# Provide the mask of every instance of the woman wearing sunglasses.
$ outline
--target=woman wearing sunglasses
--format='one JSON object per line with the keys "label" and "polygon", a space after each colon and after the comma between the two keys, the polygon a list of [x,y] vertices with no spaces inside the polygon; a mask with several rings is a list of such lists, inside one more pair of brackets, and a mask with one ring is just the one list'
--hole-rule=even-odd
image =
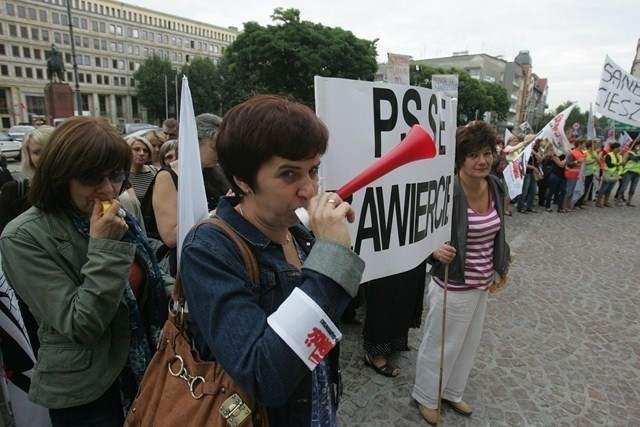
{"label": "woman wearing sunglasses", "polygon": [[166,298],[162,276],[144,234],[132,216],[121,208],[117,199],[132,163],[132,150],[107,122],[89,117],[74,117],[66,120],[56,129],[42,152],[30,189],[29,198],[33,207],[7,225],[0,239],[3,269],[10,284],[27,303],[39,324],[38,334],[41,341],[29,394],[30,400],[48,408],[53,425],[121,426],[129,403],[135,395],[145,369],[155,349],[158,334],[166,318]]}

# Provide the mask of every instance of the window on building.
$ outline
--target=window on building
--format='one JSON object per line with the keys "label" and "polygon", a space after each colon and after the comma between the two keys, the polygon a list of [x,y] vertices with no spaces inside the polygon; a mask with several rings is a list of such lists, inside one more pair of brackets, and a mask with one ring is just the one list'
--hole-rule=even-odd
{"label": "window on building", "polygon": [[20,29],[21,38],[26,39],[30,38],[29,37],[29,28],[27,27],[21,26]]}
{"label": "window on building", "polygon": [[54,12],[52,12],[52,23],[55,24],[60,24],[60,15],[58,13]]}
{"label": "window on building", "polygon": [[91,27],[92,31],[97,32],[99,31],[98,21],[92,20],[91,23]]}
{"label": "window on building", "polygon": [[98,99],[99,115],[104,116],[106,116],[108,112],[107,109],[107,99],[106,95],[98,95]]}
{"label": "window on building", "polygon": [[102,75],[98,74],[96,76],[96,84],[97,84],[101,85],[102,83]]}
{"label": "window on building", "polygon": [[29,8],[28,11],[28,15],[30,20],[36,20],[36,9],[34,8]]}
{"label": "window on building", "polygon": [[67,33],[63,33],[63,44],[65,45],[69,45],[71,44],[70,39],[70,35]]}
{"label": "window on building", "polygon": [[74,82],[73,73],[71,72],[67,72],[67,81],[70,82]]}
{"label": "window on building", "polygon": [[107,51],[108,50],[107,45],[107,41],[106,39],[102,39],[101,42],[101,50]]}
{"label": "window on building", "polygon": [[23,77],[23,73],[22,68],[23,67],[17,66],[14,67],[15,77]]}
{"label": "window on building", "polygon": [[144,30],[142,32],[142,39],[144,40],[148,40],[148,32]]}
{"label": "window on building", "polygon": [[157,35],[156,42],[158,43],[162,43],[162,34],[158,33]]}
{"label": "window on building", "polygon": [[116,42],[111,42],[110,44],[110,48],[111,52],[116,52],[117,50],[117,46]]}
{"label": "window on building", "polygon": [[[84,94],[85,95],[81,94],[81,98],[82,110],[84,111],[88,111],[89,109],[89,99],[88,95]],[[89,80],[88,81],[89,83]]]}
{"label": "window on building", "polygon": [[17,37],[17,27],[14,25],[10,24],[9,27],[9,35],[12,37]]}
{"label": "window on building", "polygon": [[121,86],[125,87],[126,85],[126,78],[124,77],[120,77],[120,80]]}
{"label": "window on building", "polygon": [[39,60],[43,59],[42,58],[41,49],[34,48],[33,51],[34,55],[34,59]]}
{"label": "window on building", "polygon": [[79,26],[79,18],[75,16],[74,15],[72,19],[73,25],[73,27],[78,28]]}
{"label": "window on building", "polygon": [[83,55],[83,63],[88,66],[90,66],[91,65],[90,56],[88,55]]}
{"label": "window on building", "polygon": [[49,32],[49,30],[42,29],[41,33],[42,37],[42,40],[47,42],[50,41]]}
{"label": "window on building", "polygon": [[39,13],[39,18],[41,22],[48,22],[47,10],[40,10]]}
{"label": "window on building", "polygon": [[66,53],[64,54],[65,62],[65,63],[69,64],[73,63],[72,62],[71,54],[70,53]]}
{"label": "window on building", "polygon": [[46,115],[45,108],[45,100],[43,96],[32,96],[26,95],[26,102],[29,113],[36,115]]}
{"label": "window on building", "polygon": [[31,28],[31,36],[32,40],[38,40],[40,39],[40,35],[39,30],[38,28]]}
{"label": "window on building", "polygon": [[4,46],[4,44],[0,44],[0,55],[5,56],[6,56],[5,44]]}
{"label": "window on building", "polygon": [[116,26],[116,35],[121,36],[123,35],[123,27],[121,25],[117,25],[119,26]]}
{"label": "window on building", "polygon": [[149,34],[149,41],[154,41],[154,32],[150,31]]}
{"label": "window on building", "polygon": [[31,49],[28,47],[23,47],[23,57],[26,58],[31,58]]}
{"label": "window on building", "polygon": [[124,115],[124,102],[125,100],[123,96],[117,96],[115,97],[116,111],[116,116],[119,117],[123,117]]}
{"label": "window on building", "polygon": [[7,65],[0,65],[0,75],[4,76],[8,76],[9,74],[9,70]]}
{"label": "window on building", "polygon": [[[106,33],[106,23],[104,22],[100,22],[99,26],[100,28],[100,32],[102,33]],[[102,6],[101,7],[102,9]]]}
{"label": "window on building", "polygon": [[33,69],[30,67],[25,67],[25,77],[28,78],[33,79],[34,74],[33,73]]}
{"label": "window on building", "polygon": [[84,73],[78,73],[78,82],[80,83],[84,83]]}
{"label": "window on building", "polygon": [[144,57],[148,57],[149,55],[149,48],[145,47],[143,49],[143,55]]}
{"label": "window on building", "polygon": [[101,57],[96,57],[94,58],[95,64],[96,67],[101,67],[102,65],[101,61]]}
{"label": "window on building", "polygon": [[134,46],[134,55],[140,56],[140,46]]}
{"label": "window on building", "polygon": [[37,70],[36,68],[36,78],[41,80],[44,79],[44,74],[42,69],[38,68]]}
{"label": "window on building", "polygon": [[124,53],[124,47],[123,43],[119,42],[117,45],[117,51],[120,53]]}
{"label": "window on building", "polygon": [[80,27],[85,30],[89,29],[88,28],[88,20],[85,18],[81,18],[80,23]]}
{"label": "window on building", "polygon": [[114,77],[113,81],[113,85],[115,86],[119,86],[119,79],[116,77]]}
{"label": "window on building", "polygon": [[83,36],[82,39],[82,46],[86,48],[89,48],[90,46],[89,41],[89,37]]}
{"label": "window on building", "polygon": [[5,10],[7,15],[10,16],[15,16],[15,9],[13,4],[7,3],[5,5]]}
{"label": "window on building", "polygon": [[93,40],[93,49],[95,50],[99,50],[100,48],[100,40],[95,38]]}
{"label": "window on building", "polygon": [[23,6],[19,6],[21,5],[17,6],[17,12],[18,17],[22,18],[26,18],[26,8]]}
{"label": "window on building", "polygon": [[12,56],[15,57],[20,57],[20,50],[19,46],[12,46]]}
{"label": "window on building", "polygon": [[115,34],[116,31],[115,26],[114,24],[109,24],[109,31],[111,34]]}
{"label": "window on building", "polygon": [[67,15],[65,14],[61,14],[60,16],[61,20],[61,24],[65,26],[68,26],[69,24],[69,20]]}
{"label": "window on building", "polygon": [[54,43],[60,45],[62,42],[62,34],[58,32],[54,32]]}
{"label": "window on building", "polygon": [[104,83],[105,85],[109,85],[110,83],[109,76],[105,75],[104,78]]}

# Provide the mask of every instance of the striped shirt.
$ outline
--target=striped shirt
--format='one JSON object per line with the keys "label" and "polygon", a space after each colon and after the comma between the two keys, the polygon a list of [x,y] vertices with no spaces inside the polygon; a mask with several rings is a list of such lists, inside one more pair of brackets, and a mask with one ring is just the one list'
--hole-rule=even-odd
{"label": "striped shirt", "polygon": [[[476,289],[483,290],[487,290],[493,282],[494,277],[493,254],[494,243],[495,237],[500,228],[500,219],[495,207],[493,199],[490,194],[490,204],[488,212],[481,214],[476,212],[470,207],[467,208],[468,221],[468,227],[465,260],[465,276],[464,283],[459,283],[449,279],[447,286],[447,290],[458,291],[462,291]],[[444,287],[444,282],[440,279],[434,276],[433,279],[439,286]]]}
{"label": "striped shirt", "polygon": [[129,180],[139,201],[142,202],[146,193],[148,190],[152,181],[156,174],[156,170],[152,167],[147,165],[146,164],[144,172],[131,172],[129,176]]}

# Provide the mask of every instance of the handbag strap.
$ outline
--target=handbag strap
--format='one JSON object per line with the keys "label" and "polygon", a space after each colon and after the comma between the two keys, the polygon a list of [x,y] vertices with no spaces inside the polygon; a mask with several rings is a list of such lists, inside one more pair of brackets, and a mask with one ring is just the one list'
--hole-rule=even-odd
{"label": "handbag strap", "polygon": [[[208,223],[216,225],[225,231],[228,236],[234,241],[242,257],[247,272],[254,286],[259,288],[260,284],[259,275],[259,267],[254,254],[247,244],[229,224],[219,217],[212,218],[209,218],[201,222],[200,224]],[[184,304],[184,295],[181,276],[178,271],[175,280],[172,298],[179,304]]]}

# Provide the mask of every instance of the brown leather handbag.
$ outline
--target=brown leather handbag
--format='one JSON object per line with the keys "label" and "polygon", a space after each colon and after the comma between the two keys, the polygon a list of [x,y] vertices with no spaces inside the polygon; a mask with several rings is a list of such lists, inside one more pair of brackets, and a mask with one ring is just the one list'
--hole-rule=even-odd
{"label": "brown leather handbag", "polygon": [[[131,406],[124,423],[124,427],[143,426],[156,426],[269,427],[268,415],[265,407],[257,405],[253,398],[242,389],[218,362],[207,362],[200,359],[196,351],[192,349],[184,314],[184,296],[180,277],[178,273],[175,283],[172,297],[173,303],[167,320],[162,331],[157,350],[146,371],[136,397]],[[236,244],[243,258],[245,266],[255,286],[259,286],[259,268],[255,257],[247,245],[227,223],[217,217],[203,221],[215,224],[222,228]]]}

